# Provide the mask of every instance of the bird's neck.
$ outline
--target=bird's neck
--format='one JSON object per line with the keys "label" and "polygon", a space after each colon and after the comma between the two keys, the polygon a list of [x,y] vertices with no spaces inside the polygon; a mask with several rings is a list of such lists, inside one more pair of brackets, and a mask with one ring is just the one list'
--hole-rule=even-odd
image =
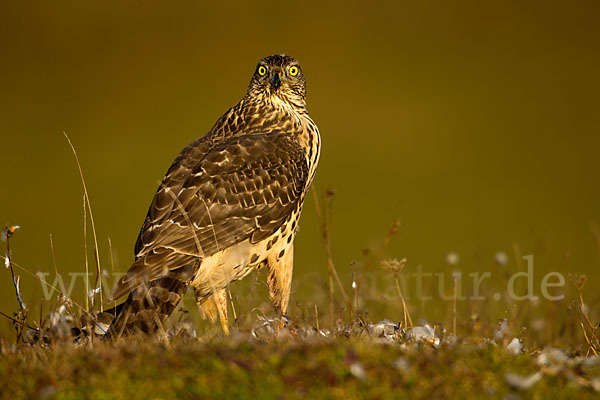
{"label": "bird's neck", "polygon": [[309,170],[309,184],[312,180],[319,159],[321,146],[319,130],[314,122],[310,117],[304,106],[299,107],[279,99],[258,99],[245,97],[220,118],[214,126],[209,134],[212,140],[221,141],[233,136],[259,134],[282,133],[295,137],[299,144],[304,149]]}
{"label": "bird's neck", "polygon": [[279,133],[283,132],[291,134],[300,134],[304,126],[304,118],[308,117],[305,108],[299,108],[297,109],[289,104],[284,102],[279,99],[271,98],[253,99],[255,98],[244,97],[241,101],[224,114],[216,123],[211,130],[211,135],[216,139],[222,139],[238,135]]}

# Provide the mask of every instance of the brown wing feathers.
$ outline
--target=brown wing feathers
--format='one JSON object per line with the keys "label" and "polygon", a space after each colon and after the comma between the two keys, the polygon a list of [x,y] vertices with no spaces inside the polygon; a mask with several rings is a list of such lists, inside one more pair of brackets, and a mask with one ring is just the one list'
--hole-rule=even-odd
{"label": "brown wing feathers", "polygon": [[196,259],[200,259],[251,237],[253,241],[258,241],[275,232],[300,201],[308,173],[308,169],[303,152],[293,140],[283,133],[234,137],[216,146],[190,168],[189,158],[173,164],[156,194],[137,242],[137,258],[127,275],[123,277],[112,297],[117,298],[143,282],[153,280]]}

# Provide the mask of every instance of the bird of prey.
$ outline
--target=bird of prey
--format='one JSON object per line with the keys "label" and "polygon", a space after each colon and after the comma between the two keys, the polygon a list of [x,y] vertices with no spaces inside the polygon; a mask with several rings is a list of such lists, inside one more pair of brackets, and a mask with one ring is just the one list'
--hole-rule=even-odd
{"label": "bird of prey", "polygon": [[128,294],[126,301],[108,312],[114,316],[107,335],[112,336],[137,332],[156,333],[174,310],[188,287],[192,287],[203,317],[215,322],[218,316],[224,333],[228,334],[226,287],[264,265],[268,270],[268,285],[270,298],[276,311],[285,314],[289,301],[293,263],[293,243],[306,192],[313,179],[319,158],[321,145],[319,131],[306,109],[306,81],[299,64],[294,58],[284,55],[274,55],[262,59],[256,67],[245,96],[219,119],[208,133],[185,147],[169,168],[153,199],[135,245],[135,261],[128,271],[118,282],[111,296],[113,300]]}

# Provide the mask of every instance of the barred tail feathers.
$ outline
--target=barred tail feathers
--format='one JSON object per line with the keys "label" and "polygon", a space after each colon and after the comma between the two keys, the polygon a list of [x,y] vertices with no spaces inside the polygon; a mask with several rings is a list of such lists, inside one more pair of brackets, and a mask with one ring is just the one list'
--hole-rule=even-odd
{"label": "barred tail feathers", "polygon": [[139,333],[153,334],[164,330],[164,322],[173,312],[184,295],[194,273],[197,268],[197,263],[190,265],[167,272],[165,276],[139,285],[131,291],[125,301],[112,309],[104,312],[114,316],[106,337],[117,337]]}

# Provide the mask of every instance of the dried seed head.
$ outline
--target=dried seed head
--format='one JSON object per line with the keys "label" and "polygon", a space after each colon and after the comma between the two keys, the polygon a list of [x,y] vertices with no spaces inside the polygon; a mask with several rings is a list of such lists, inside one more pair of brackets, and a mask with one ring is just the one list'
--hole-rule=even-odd
{"label": "dried seed head", "polygon": [[66,296],[62,293],[61,292],[58,296],[58,300],[59,304],[65,305],[66,307],[71,308],[72,308],[73,304],[72,300]]}
{"label": "dried seed head", "polygon": [[390,229],[389,235],[394,235],[397,231],[400,226],[400,221],[396,218],[395,218]]}
{"label": "dried seed head", "polygon": [[325,194],[327,197],[331,197],[335,196],[335,195],[337,191],[335,188],[328,188],[327,190],[326,188]]}
{"label": "dried seed head", "polygon": [[585,274],[569,274],[570,279],[580,293],[582,291],[589,277]]}
{"label": "dried seed head", "polygon": [[381,265],[382,268],[395,274],[403,270],[404,267],[407,261],[406,257],[401,259],[402,260],[392,259],[382,260]]}

